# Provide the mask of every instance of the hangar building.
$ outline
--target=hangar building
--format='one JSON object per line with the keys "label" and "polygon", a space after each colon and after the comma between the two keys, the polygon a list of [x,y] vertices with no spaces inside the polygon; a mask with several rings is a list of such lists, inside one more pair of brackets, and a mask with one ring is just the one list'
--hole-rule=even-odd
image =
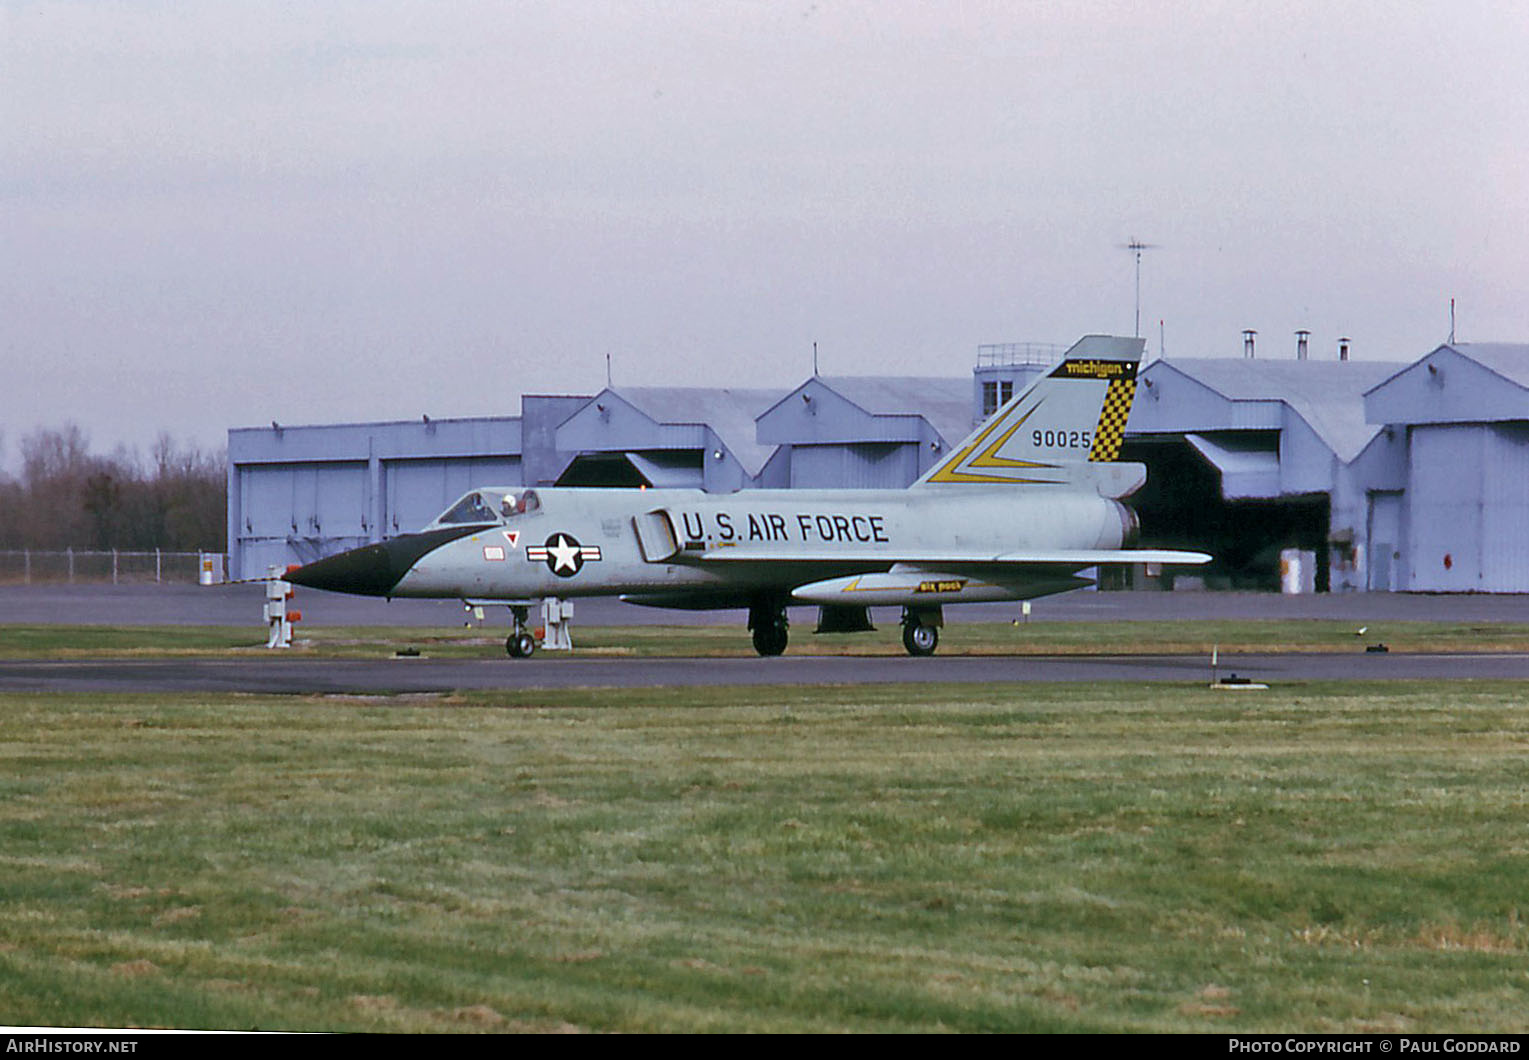
{"label": "hangar building", "polygon": [[1217,560],[1206,577],[1218,588],[1268,588],[1283,548],[1298,548],[1315,554],[1317,590],[1368,589],[1365,556],[1367,493],[1394,454],[1385,431],[1365,419],[1364,393],[1403,367],[1400,363],[1243,358],[1158,359],[1143,370],[1121,458],[1148,464],[1148,483],[1131,501],[1140,514],[1146,539],[1155,546],[1177,542],[1210,552]]}
{"label": "hangar building", "polygon": [[1529,592],[1529,554],[1524,535],[1529,523],[1529,344],[1445,344],[1372,386],[1365,395],[1366,419],[1382,426],[1395,451],[1370,485],[1368,522],[1373,572],[1385,574],[1374,587],[1427,592]]}
{"label": "hangar building", "polygon": [[965,436],[973,425],[970,382],[962,379],[870,379],[814,377],[792,391],[611,386],[592,396],[524,396],[519,417],[456,419],[234,429],[229,432],[228,508],[231,578],[261,577],[268,567],[299,563],[421,527],[474,485],[642,486],[699,488],[722,494],[740,489],[827,486],[906,486],[936,461],[945,446]]}
{"label": "hangar building", "polygon": [[[1135,497],[1147,545],[1205,549],[1218,559],[1197,577],[1213,588],[1277,587],[1279,550],[1296,546],[1316,554],[1320,590],[1529,591],[1529,562],[1513,544],[1512,530],[1529,511],[1529,346],[1444,345],[1415,363],[1306,359],[1304,338],[1296,358],[1197,358],[1158,359],[1143,367],[1122,456],[1149,465],[1148,485]],[[898,487],[908,484],[1061,353],[1059,345],[981,346],[971,378],[811,377],[790,391],[611,386],[594,395],[525,395],[518,416],[230,430],[229,438],[229,529],[231,577],[259,577],[268,566],[300,562],[420,527],[473,485],[686,486],[722,493],[744,488]]]}

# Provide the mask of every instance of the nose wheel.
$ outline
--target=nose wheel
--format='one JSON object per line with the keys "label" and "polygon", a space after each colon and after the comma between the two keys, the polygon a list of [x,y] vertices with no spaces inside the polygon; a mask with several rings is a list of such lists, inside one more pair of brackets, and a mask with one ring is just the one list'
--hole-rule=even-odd
{"label": "nose wheel", "polygon": [[514,628],[506,641],[506,652],[512,658],[528,658],[536,651],[536,639],[526,624],[529,612],[526,606],[511,605],[510,609],[514,619]]}

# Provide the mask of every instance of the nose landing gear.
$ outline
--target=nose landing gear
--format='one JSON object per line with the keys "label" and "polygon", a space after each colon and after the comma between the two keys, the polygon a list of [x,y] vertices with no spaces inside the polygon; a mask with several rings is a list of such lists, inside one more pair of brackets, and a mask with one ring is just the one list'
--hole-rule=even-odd
{"label": "nose landing gear", "polygon": [[509,656],[515,658],[523,658],[531,656],[534,652],[536,646],[534,636],[528,631],[522,631],[517,633],[513,633],[506,639],[506,651]]}
{"label": "nose landing gear", "polygon": [[510,609],[514,619],[514,628],[506,641],[506,651],[511,658],[526,658],[531,656],[536,648],[536,639],[527,624],[529,607],[511,604]]}

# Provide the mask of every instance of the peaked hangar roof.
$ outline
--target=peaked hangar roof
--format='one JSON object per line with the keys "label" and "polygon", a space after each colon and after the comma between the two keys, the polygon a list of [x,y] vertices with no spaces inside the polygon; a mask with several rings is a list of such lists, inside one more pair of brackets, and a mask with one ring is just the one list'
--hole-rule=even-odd
{"label": "peaked hangar roof", "polygon": [[1529,389],[1529,344],[1497,343],[1457,343],[1446,343],[1443,348],[1449,348],[1466,357],[1477,362],[1495,373],[1525,389]]}
{"label": "peaked hangar roof", "polygon": [[1407,371],[1440,351],[1449,350],[1476,362],[1504,379],[1525,389],[1529,389],[1529,344],[1507,343],[1466,343],[1457,342],[1441,344],[1418,361],[1399,366],[1394,373],[1376,385],[1375,389]]}
{"label": "peaked hangar roof", "polygon": [[1407,367],[1405,362],[1284,360],[1228,357],[1224,358],[1162,358],[1143,368],[1144,375],[1161,365],[1177,371],[1231,401],[1280,401],[1296,412],[1343,462],[1350,462],[1358,456],[1383,427],[1365,422],[1364,393]]}
{"label": "peaked hangar roof", "polygon": [[1366,404],[1371,420],[1380,423],[1428,424],[1486,422],[1529,419],[1529,344],[1489,343],[1448,343],[1438,346],[1416,362],[1406,366],[1367,392]]}
{"label": "peaked hangar roof", "polygon": [[821,376],[818,381],[871,415],[921,415],[941,436],[947,445],[954,445],[972,432],[973,385],[971,377],[888,377]]}
{"label": "peaked hangar roof", "polygon": [[609,389],[657,424],[692,424],[710,427],[750,476],[757,476],[774,452],[774,447],[758,444],[755,422],[758,416],[782,399],[789,392],[772,389],[614,386]]}

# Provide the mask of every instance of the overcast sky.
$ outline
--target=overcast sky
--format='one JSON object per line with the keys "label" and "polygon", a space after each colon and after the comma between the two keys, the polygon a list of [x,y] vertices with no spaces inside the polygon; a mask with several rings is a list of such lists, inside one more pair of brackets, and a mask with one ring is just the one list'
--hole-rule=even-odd
{"label": "overcast sky", "polygon": [[215,448],[233,425],[518,414],[520,393],[592,393],[604,384],[608,353],[617,384],[792,386],[810,374],[815,341],[824,374],[969,374],[979,344],[1133,331],[1133,238],[1149,242],[1141,282],[1143,333],[1171,356],[1241,355],[1241,329],[1258,328],[1260,356],[1293,357],[1295,328],[1311,329],[1313,356],[1331,357],[1344,334],[1362,359],[1414,359],[1448,337],[1450,297],[1457,298],[1460,340],[1529,340],[1529,16],[1520,0],[1236,0],[1187,3],[857,0],[630,2],[120,2],[0,0],[0,421],[6,465],[35,426],[79,422],[99,452],[122,442],[145,450],[159,430]]}

